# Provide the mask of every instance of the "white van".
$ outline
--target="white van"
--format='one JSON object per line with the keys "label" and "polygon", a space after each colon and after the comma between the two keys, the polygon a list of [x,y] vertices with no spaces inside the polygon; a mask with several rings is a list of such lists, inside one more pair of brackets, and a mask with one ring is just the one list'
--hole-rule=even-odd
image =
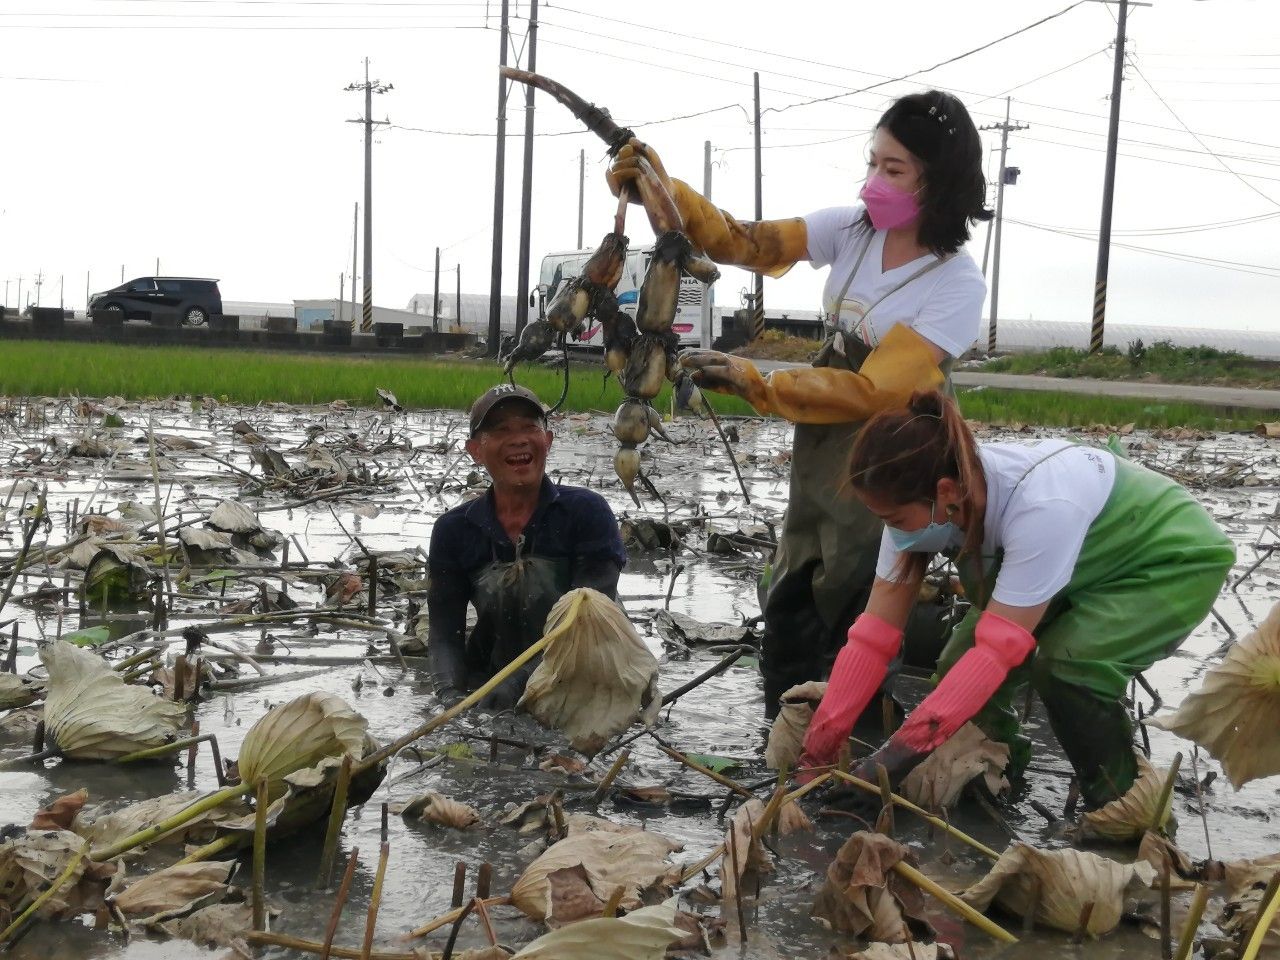
{"label": "white van", "polygon": [[[715,316],[713,288],[685,275],[682,279],[673,331],[680,337],[680,346],[701,346],[704,316],[709,327],[706,347],[719,335],[719,318]],[[545,316],[545,309],[563,282],[578,276],[595,250],[578,250],[549,253],[542,261],[538,290],[540,298],[540,315]],[[653,246],[629,249],[623,274],[614,291],[622,310],[635,319],[639,290],[653,252]],[[595,322],[576,345],[601,346],[601,327]]]}

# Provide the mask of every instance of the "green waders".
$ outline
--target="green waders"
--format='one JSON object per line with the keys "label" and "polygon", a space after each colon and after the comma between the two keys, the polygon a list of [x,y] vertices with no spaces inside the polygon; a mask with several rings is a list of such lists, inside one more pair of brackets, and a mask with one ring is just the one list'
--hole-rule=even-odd
{"label": "green waders", "polygon": [[[1122,701],[1131,678],[1174,652],[1209,612],[1235,559],[1234,545],[1206,512],[1178,483],[1117,456],[1115,483],[1105,507],[1089,528],[1070,582],[1053,598],[1035,633],[1037,644],[1032,656],[1011,674],[974,720],[991,738],[1011,744],[1013,773],[1021,773],[1030,757],[1030,742],[1021,734],[1015,703],[1028,682],[1044,704],[1053,731],[1075,771],[1085,803],[1096,807],[1127,792],[1137,776],[1132,724]],[[977,562],[958,561],[959,574],[974,605],[939,657],[936,677],[943,676],[974,643],[974,629],[997,578],[1000,556],[983,576]]]}
{"label": "green waders", "polygon": [[[765,623],[761,654],[766,717],[777,714],[779,697],[793,685],[826,677],[834,656],[844,644],[849,627],[865,607],[875,575],[883,524],[856,499],[847,477],[848,459],[862,421],[829,425],[795,424],[788,501],[763,611]],[[857,371],[872,349],[858,338],[840,331],[828,338],[813,364]],[[939,625],[922,614],[923,629],[937,633]],[[873,703],[875,715],[879,717],[879,703]],[[941,368],[948,374],[949,361]]]}

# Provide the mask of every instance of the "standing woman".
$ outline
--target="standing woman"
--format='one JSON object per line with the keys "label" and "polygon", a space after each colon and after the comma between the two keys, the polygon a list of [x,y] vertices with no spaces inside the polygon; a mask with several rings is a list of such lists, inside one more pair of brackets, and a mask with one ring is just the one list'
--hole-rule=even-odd
{"label": "standing woman", "polygon": [[800,260],[829,269],[822,298],[828,336],[811,368],[780,370],[763,377],[751,361],[712,351],[686,351],[681,361],[701,386],[743,397],[759,412],[780,415],[796,424],[788,506],[764,608],[762,656],[766,716],[776,715],[779,697],[793,685],[821,678],[869,596],[882,526],[849,492],[844,467],[861,423],[879,410],[900,409],[914,391],[944,386],[952,360],[968,349],[977,336],[987,286],[972,258],[962,250],[972,223],[987,219],[980,138],[964,106],[952,95],[935,90],[899,98],[874,127],[860,203],[827,208],[797,219],[742,222],[714,206],[682,181],[669,179],[652,149],[636,141],[623,148],[607,176],[614,192],[635,179],[642,156],[670,186],[690,238],[715,261],[779,276]]}
{"label": "standing woman", "polygon": [[886,525],[869,604],[852,628],[806,736],[804,767],[832,762],[900,646],[902,630],[929,558],[937,551],[952,555],[972,606],[938,659],[938,684],[894,735],[857,772],[874,780],[877,761],[898,778],[972,718],[993,739],[1010,744],[1012,772],[1021,773],[1029,757],[1029,741],[1020,735],[1015,701],[1029,682],[1045,706],[1054,733],[1076,772],[1085,803],[1096,807],[1128,792],[1137,774],[1132,725],[1122,701],[1131,678],[1175,651],[1209,613],[1235,558],[1234,546],[1208,513],[1176,482],[1104,450],[1053,439],[977,445],[955,403],[936,392],[915,394],[905,411],[883,411],[865,425],[852,452],[847,474],[858,499]]}

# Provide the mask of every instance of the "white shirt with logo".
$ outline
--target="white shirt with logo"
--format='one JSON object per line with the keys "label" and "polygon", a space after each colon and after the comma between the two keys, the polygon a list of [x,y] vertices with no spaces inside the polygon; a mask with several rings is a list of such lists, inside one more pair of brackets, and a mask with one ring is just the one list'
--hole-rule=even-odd
{"label": "white shirt with logo", "polygon": [[[987,496],[982,554],[988,568],[1001,548],[1003,558],[991,599],[1011,606],[1030,607],[1049,601],[1070,582],[1087,532],[1106,504],[1115,482],[1115,458],[1109,451],[1056,439],[979,444],[979,455],[986,478]],[[883,533],[876,575],[891,581],[900,555],[887,530]]]}
{"label": "white shirt with logo", "polygon": [[978,337],[987,285],[972,257],[963,250],[875,304],[886,292],[936,258],[931,254],[888,271],[881,270],[885,232],[873,230],[870,245],[840,304],[836,303],[871,229],[861,223],[865,207],[861,205],[828,208],[806,215],[809,260],[814,268],[831,267],[823,290],[823,313],[838,317],[841,328],[856,335],[871,348],[896,324],[904,323],[953,358],[965,353]]}

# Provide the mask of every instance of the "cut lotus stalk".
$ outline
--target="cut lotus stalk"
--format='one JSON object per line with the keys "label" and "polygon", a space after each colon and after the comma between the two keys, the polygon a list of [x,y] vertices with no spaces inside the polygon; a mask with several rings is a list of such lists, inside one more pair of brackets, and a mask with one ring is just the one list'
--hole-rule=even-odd
{"label": "cut lotus stalk", "polygon": [[266,925],[265,878],[267,815],[269,803],[268,781],[264,778],[257,782],[253,851],[252,856],[252,899],[253,929],[264,930]]}
{"label": "cut lotus stalk", "polygon": [[242,839],[236,834],[230,833],[198,848],[178,861],[175,866],[204,861],[228,849],[238,846]]}
{"label": "cut lotus stalk", "polygon": [[205,813],[215,809],[230,800],[247,795],[254,789],[254,784],[242,784],[225,788],[203,797],[167,819],[103,847],[91,850],[88,857],[95,862],[107,861],[137,847],[154,841],[168,833],[181,827]]}
{"label": "cut lotus stalk", "polygon": [[537,655],[569,628],[572,617],[531,645],[486,682],[457,704],[365,758],[353,767],[353,776],[366,771],[415,741],[444,725],[475,705]]}
{"label": "cut lotus stalk", "polygon": [[1279,872],[1267,886],[1267,896],[1261,904],[1257,921],[1240,960],[1256,960],[1262,948],[1263,944],[1280,907],[1280,885],[1276,882]]}
{"label": "cut lotus stalk", "polygon": [[329,817],[320,866],[315,883],[316,889],[323,889],[329,885],[331,879],[336,857],[337,845],[346,811],[346,802],[352,774],[352,760],[350,754],[345,754],[335,784],[334,795]]}
{"label": "cut lotus stalk", "polygon": [[[930,814],[922,808],[900,796],[890,793],[893,803],[916,814],[931,824],[994,860],[999,859],[999,854],[989,847],[941,819]],[[881,791],[879,786],[842,771],[836,770],[830,773],[835,776],[866,792],[880,795]]]}
{"label": "cut lotus stalk", "polygon": [[1172,762],[1162,787],[1149,828],[1155,831],[1162,831],[1168,821],[1171,813],[1171,800],[1174,787],[1183,757],[1182,752],[1177,752]]}
{"label": "cut lotus stalk", "polygon": [[1175,960],[1188,960],[1194,947],[1195,936],[1207,904],[1209,893],[1209,885],[1201,883],[1196,886],[1191,905],[1182,929]]}
{"label": "cut lotus stalk", "polygon": [[370,960],[385,875],[390,852],[390,843],[384,840],[380,846],[380,854],[368,908],[361,956],[361,960]]}
{"label": "cut lotus stalk", "polygon": [[326,929],[321,956],[321,960],[328,960],[331,954],[333,942],[350,889],[358,859],[359,847],[353,847],[343,877],[336,895],[334,903]]}
{"label": "cut lotus stalk", "polygon": [[1017,943],[1018,939],[981,913],[906,863],[900,861],[893,866],[894,871],[923,891],[933,896],[956,915],[982,930],[990,936],[1005,943]]}

